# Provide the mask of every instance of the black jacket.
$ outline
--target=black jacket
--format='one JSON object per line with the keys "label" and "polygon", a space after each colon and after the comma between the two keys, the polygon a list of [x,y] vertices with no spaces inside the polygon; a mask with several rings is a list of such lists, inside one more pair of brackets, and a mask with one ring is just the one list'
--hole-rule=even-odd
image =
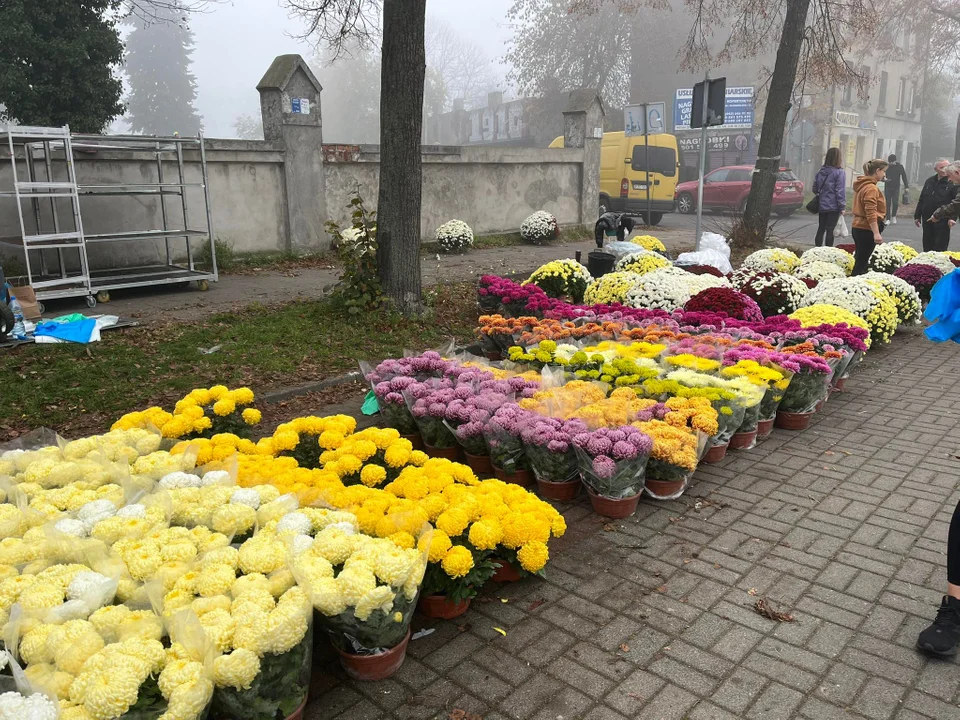
{"label": "black jacket", "polygon": [[925,181],[916,205],[914,216],[916,220],[926,220],[940,208],[953,202],[957,197],[960,186],[951,182],[945,177],[934,175]]}
{"label": "black jacket", "polygon": [[885,182],[885,185],[900,188],[901,180],[905,189],[909,187],[905,170],[899,162],[894,162],[888,166]]}

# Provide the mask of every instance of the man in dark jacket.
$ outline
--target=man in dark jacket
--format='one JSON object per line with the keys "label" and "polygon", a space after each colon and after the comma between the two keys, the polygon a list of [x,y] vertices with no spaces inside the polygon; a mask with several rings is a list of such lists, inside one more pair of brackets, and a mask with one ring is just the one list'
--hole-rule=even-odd
{"label": "man in dark jacket", "polygon": [[896,224],[901,191],[901,180],[905,191],[909,186],[905,170],[902,165],[898,162],[895,153],[888,156],[888,165],[884,187],[884,192],[887,211],[886,220],[888,224]]}
{"label": "man in dark jacket", "polygon": [[926,180],[924,184],[915,208],[915,222],[918,227],[922,227],[923,235],[923,251],[946,251],[949,245],[950,235],[950,230],[956,221],[952,219],[945,223],[937,222],[924,222],[936,213],[940,208],[953,202],[957,197],[960,186],[950,182],[946,171],[949,161],[943,158],[935,163],[934,168],[936,174]]}

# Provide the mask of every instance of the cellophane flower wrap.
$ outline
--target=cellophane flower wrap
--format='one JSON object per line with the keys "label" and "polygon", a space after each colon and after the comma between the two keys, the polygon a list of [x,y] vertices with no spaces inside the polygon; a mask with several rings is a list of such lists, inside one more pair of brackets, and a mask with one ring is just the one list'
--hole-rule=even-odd
{"label": "cellophane flower wrap", "polygon": [[738,383],[733,380],[726,380],[716,375],[710,375],[686,369],[671,371],[666,377],[668,381],[677,382],[685,388],[687,397],[702,397],[708,399],[717,413],[718,430],[710,439],[710,446],[725,445],[741,425],[748,405],[757,404],[762,398],[762,393],[757,392],[749,383]]}
{"label": "cellophane flower wrap", "polygon": [[653,440],[653,449],[645,471],[645,479],[680,484],[679,489],[668,495],[661,495],[645,483],[645,491],[656,499],[672,499],[682,494],[706,449],[709,437],[715,434],[718,428],[717,413],[706,398],[690,398],[672,397],[665,402],[652,405],[639,413],[633,423]]}
{"label": "cellophane flower wrap", "polygon": [[490,455],[493,466],[509,474],[530,469],[522,439],[522,433],[525,423],[530,421],[527,413],[514,402],[503,406],[494,413],[485,424],[483,432],[490,450]]}
{"label": "cellophane flower wrap", "polygon": [[829,364],[825,359],[815,355],[793,354],[782,354],[779,359],[778,366],[794,374],[782,398],[779,410],[794,413],[808,413],[813,411],[818,403],[826,397],[833,371]]}
{"label": "cellophane flower wrap", "polygon": [[760,307],[752,298],[731,288],[717,287],[706,289],[692,296],[684,306],[684,311],[714,313],[746,321],[761,321],[763,317]]}
{"label": "cellophane flower wrap", "polygon": [[531,468],[537,480],[548,482],[569,482],[580,478],[573,437],[588,432],[587,426],[580,419],[564,420],[546,417],[538,417],[523,428],[522,439]]}
{"label": "cellophane flower wrap", "polygon": [[291,570],[317,612],[321,629],[327,632],[334,646],[345,652],[364,655],[378,654],[398,645],[407,634],[428,560],[432,531],[427,523],[414,527],[422,520],[411,510],[406,518],[399,516],[392,518],[396,527],[410,526],[411,547],[402,547],[390,539],[373,537],[359,533],[349,522],[343,522],[323,527],[310,541],[291,538],[289,544]]}
{"label": "cellophane flower wrap", "polygon": [[578,434],[572,438],[583,481],[596,495],[612,499],[632,498],[643,490],[644,473],[653,445],[651,438],[632,425],[625,425],[620,427],[604,428]]}
{"label": "cellophane flower wrap", "polygon": [[[504,380],[484,380],[472,388],[467,385],[458,386],[456,392],[467,396],[462,399],[458,397],[447,406],[446,419],[448,426],[452,429],[457,440],[468,454],[478,456],[489,455],[489,448],[483,431],[488,419],[502,406],[512,402],[519,397],[530,397],[537,389],[539,384],[517,376]],[[465,391],[472,392],[468,396]]]}
{"label": "cellophane flower wrap", "polygon": [[582,302],[586,288],[593,280],[586,266],[572,259],[562,259],[546,263],[532,273],[523,285],[532,284],[539,286],[550,298],[569,298],[576,303]]}
{"label": "cellophane flower wrap", "polygon": [[429,378],[440,378],[450,370],[451,364],[438,353],[429,351],[418,356],[399,359],[389,359],[382,362],[372,370],[361,367],[376,396],[381,413],[389,426],[397,429],[401,434],[410,435],[418,432],[418,428],[407,403],[404,394],[411,385]]}
{"label": "cellophane flower wrap", "polygon": [[792,376],[781,368],[773,364],[774,352],[749,346],[739,348],[735,348],[725,353],[724,360],[725,365],[720,374],[726,378],[741,378],[761,389],[762,396],[759,402],[750,404],[745,411],[744,418],[737,432],[754,432],[759,421],[772,419]]}
{"label": "cellophane flower wrap", "polygon": [[[824,262],[834,265],[843,271],[843,276],[848,276],[852,273],[855,262],[854,256],[850,253],[837,247],[822,246],[808,249],[802,253],[798,267],[794,271],[795,274],[800,275],[800,270],[804,265],[808,265],[813,263]],[[789,270],[777,270],[781,272],[789,272]]]}
{"label": "cellophane flower wrap", "polygon": [[520,232],[522,239],[526,242],[539,245],[547,243],[559,236],[559,226],[556,218],[550,213],[543,211],[537,211],[526,218],[521,225]]}
{"label": "cellophane flower wrap", "polygon": [[943,276],[943,272],[938,267],[927,264],[912,264],[908,261],[905,265],[895,271],[894,276],[903,280],[912,286],[918,293],[923,302],[929,302],[931,289]]}
{"label": "cellophane flower wrap", "polygon": [[448,405],[457,397],[453,383],[449,378],[410,385],[404,392],[404,396],[426,446],[439,449],[457,447],[458,443],[453,433],[445,422]]}
{"label": "cellophane flower wrap", "polygon": [[448,252],[460,252],[472,246],[474,241],[474,235],[472,229],[464,222],[460,220],[450,220],[439,227],[436,232],[435,239],[440,248]]}

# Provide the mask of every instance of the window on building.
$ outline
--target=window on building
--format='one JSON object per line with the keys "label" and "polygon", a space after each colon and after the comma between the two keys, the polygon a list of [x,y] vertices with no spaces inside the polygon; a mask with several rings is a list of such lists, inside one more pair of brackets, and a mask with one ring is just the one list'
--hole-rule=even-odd
{"label": "window on building", "polygon": [[862,105],[866,104],[869,98],[869,88],[871,84],[872,77],[871,72],[871,68],[863,64],[860,68],[859,73],[862,78],[864,83],[866,83],[867,93],[868,93],[866,98],[860,100]]}
{"label": "window on building", "polygon": [[885,70],[881,72],[878,102],[878,106],[881,110],[885,108],[886,102],[888,78],[888,74]]}
{"label": "window on building", "polygon": [[874,157],[877,158],[883,158],[884,143],[884,139],[878,139],[876,143],[876,147]]}
{"label": "window on building", "polygon": [[904,140],[900,139],[896,141],[896,146],[895,153],[899,161],[903,161]]}
{"label": "window on building", "polygon": [[906,99],[906,86],[907,82],[905,78],[901,77],[899,83],[896,109],[898,112],[903,111]]}
{"label": "window on building", "polygon": [[851,103],[853,95],[853,88],[852,83],[847,83],[843,89],[842,98],[842,102],[847,103]]}
{"label": "window on building", "polygon": [[908,103],[906,109],[910,114],[914,113],[916,107],[915,103],[916,87],[916,83],[912,82],[910,83]]}

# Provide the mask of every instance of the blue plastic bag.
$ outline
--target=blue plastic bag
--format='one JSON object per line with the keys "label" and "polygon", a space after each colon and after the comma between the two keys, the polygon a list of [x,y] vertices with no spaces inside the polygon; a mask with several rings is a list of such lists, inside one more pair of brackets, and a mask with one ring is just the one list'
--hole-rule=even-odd
{"label": "blue plastic bag", "polygon": [[931,300],[923,315],[934,324],[925,329],[926,336],[934,342],[943,342],[949,340],[960,343],[960,272],[952,271],[940,279],[931,291]]}

